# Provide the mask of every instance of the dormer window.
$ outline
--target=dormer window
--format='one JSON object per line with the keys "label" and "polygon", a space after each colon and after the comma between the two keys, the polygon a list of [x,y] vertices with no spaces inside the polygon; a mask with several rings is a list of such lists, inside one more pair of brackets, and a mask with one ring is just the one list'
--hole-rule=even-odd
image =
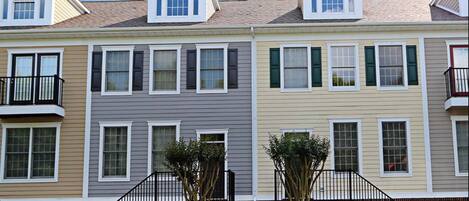
{"label": "dormer window", "polygon": [[303,0],[303,4],[300,4],[301,9],[302,7],[304,19],[308,20],[323,19],[358,19],[362,17],[363,13],[363,9],[362,2],[364,0]]}
{"label": "dormer window", "polygon": [[33,0],[25,1],[23,1],[17,0],[13,2],[14,6],[14,19],[34,19],[35,4]]}
{"label": "dormer window", "polygon": [[148,23],[163,23],[186,22],[204,22],[208,20],[219,8],[218,1],[216,0],[148,0]]}

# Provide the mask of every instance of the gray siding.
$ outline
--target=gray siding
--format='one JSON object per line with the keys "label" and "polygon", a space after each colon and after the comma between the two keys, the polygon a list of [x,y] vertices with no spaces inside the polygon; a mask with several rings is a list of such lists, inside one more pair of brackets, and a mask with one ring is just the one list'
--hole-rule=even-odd
{"label": "gray siding", "polygon": [[444,104],[446,99],[445,82],[443,74],[448,69],[448,60],[446,40],[455,40],[455,38],[450,39],[425,39],[425,51],[427,71],[429,114],[432,168],[433,188],[435,192],[463,191],[467,191],[468,187],[468,177],[456,177],[455,174],[452,129],[450,117],[450,112],[444,110]]}
{"label": "gray siding", "polygon": [[[188,49],[195,49],[195,44],[184,44],[181,53],[181,94],[175,95],[148,95],[149,85],[149,50],[147,45],[137,45],[135,51],[145,51],[144,66],[144,82],[143,91],[134,91],[132,96],[101,96],[99,92],[94,92],[92,98],[92,104],[89,183],[89,197],[95,197],[110,196],[114,197],[119,196],[126,192],[147,176],[148,121],[155,120],[181,120],[181,137],[188,138],[196,138],[196,129],[229,129],[228,138],[228,168],[236,172],[236,195],[251,195],[252,160],[251,147],[251,57],[250,43],[231,43],[228,48],[238,48],[238,75],[238,89],[228,89],[228,94],[196,94],[195,90],[186,90],[186,54]],[[130,182],[98,182],[99,126],[99,121],[132,121],[132,134]],[[94,48],[99,51],[99,46]]]}

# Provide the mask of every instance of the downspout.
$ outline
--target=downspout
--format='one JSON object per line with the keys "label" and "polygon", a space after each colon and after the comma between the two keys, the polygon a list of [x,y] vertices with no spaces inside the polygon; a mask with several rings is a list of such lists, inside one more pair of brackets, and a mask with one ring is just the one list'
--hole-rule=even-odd
{"label": "downspout", "polygon": [[258,182],[257,183],[258,177],[258,169],[257,160],[258,162],[257,153],[257,145],[258,141],[257,128],[257,47],[255,34],[255,30],[253,26],[250,27],[251,37],[251,98],[252,132],[252,188],[252,196],[253,194],[252,200],[255,201],[257,200]]}

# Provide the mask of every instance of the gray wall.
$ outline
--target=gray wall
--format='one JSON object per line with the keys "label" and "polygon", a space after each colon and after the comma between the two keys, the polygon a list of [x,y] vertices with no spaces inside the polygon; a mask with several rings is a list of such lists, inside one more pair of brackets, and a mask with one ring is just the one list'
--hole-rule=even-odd
{"label": "gray wall", "polygon": [[[196,129],[229,129],[228,138],[228,168],[236,172],[236,195],[251,195],[252,159],[251,146],[251,56],[250,43],[230,43],[229,48],[238,48],[238,89],[228,89],[228,94],[196,94],[195,90],[186,90],[186,49],[195,49],[195,44],[183,44],[181,55],[181,94],[175,95],[148,95],[149,84],[149,50],[147,45],[137,45],[135,51],[145,51],[144,66],[144,84],[143,91],[134,91],[132,96],[101,96],[99,92],[94,92],[92,96],[91,121],[90,165],[89,176],[89,197],[95,197],[110,196],[114,197],[119,196],[126,192],[147,176],[148,120],[181,120],[181,137],[188,138],[196,138]],[[132,134],[130,182],[98,182],[99,144],[99,121],[132,121]],[[99,50],[99,46],[94,49]]]}
{"label": "gray wall", "polygon": [[[446,99],[445,82],[443,74],[448,69],[448,55],[447,51],[446,40],[457,40],[457,38],[450,38],[446,39],[425,39],[425,51],[427,71],[427,82],[429,109],[430,133],[432,168],[433,188],[435,192],[463,191],[467,191],[468,187],[468,177],[455,177],[452,129],[450,117],[450,113],[461,113],[461,111],[445,111],[444,104]],[[465,112],[467,115],[467,107]]]}

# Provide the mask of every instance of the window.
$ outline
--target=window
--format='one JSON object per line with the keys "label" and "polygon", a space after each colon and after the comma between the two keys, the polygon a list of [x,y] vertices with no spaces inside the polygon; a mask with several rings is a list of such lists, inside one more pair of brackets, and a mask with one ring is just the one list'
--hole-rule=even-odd
{"label": "window", "polygon": [[359,19],[363,17],[363,0],[303,0],[303,19],[307,20],[330,19]]}
{"label": "window", "polygon": [[170,121],[166,122],[148,122],[149,128],[149,140],[148,173],[150,174],[155,171],[163,171],[161,172],[169,171],[165,165],[165,158],[164,154],[165,150],[170,144],[175,142],[179,139],[180,121]]}
{"label": "window", "polygon": [[379,120],[380,135],[380,139],[381,165],[381,172],[383,176],[410,176],[411,172],[411,155],[409,147],[410,147],[410,139],[408,125],[408,120],[400,119],[393,119],[389,120]]}
{"label": "window", "polygon": [[282,133],[285,137],[290,138],[309,138],[312,134],[312,130],[306,129],[292,129],[290,130],[282,130]]}
{"label": "window", "polygon": [[330,90],[356,90],[359,88],[358,57],[358,45],[352,45],[354,46],[346,45],[329,45],[329,78],[330,76],[329,86]]}
{"label": "window", "polygon": [[150,63],[152,63],[149,70],[153,73],[150,73],[150,94],[178,94],[180,90],[180,50],[181,46],[151,46],[150,49],[151,53],[150,58]]}
{"label": "window", "polygon": [[359,128],[361,124],[359,120],[332,120],[330,121],[332,152],[333,159],[332,161],[334,169],[339,170],[352,170],[360,173],[360,158],[359,142],[360,134]]}
{"label": "window", "polygon": [[311,88],[311,62],[310,45],[304,46],[285,46],[281,48],[281,88],[287,90],[303,90]]}
{"label": "window", "polygon": [[188,1],[190,0],[167,0],[167,15],[170,16],[187,16],[188,14]]}
{"label": "window", "polygon": [[333,13],[342,12],[344,11],[344,0],[323,0],[322,3],[322,11],[325,12],[329,12]]}
{"label": "window", "polygon": [[35,8],[34,1],[15,1],[14,4],[14,19],[33,19],[34,17],[34,12]]}
{"label": "window", "polygon": [[103,56],[102,91],[102,95],[131,95],[132,85],[132,74],[133,52],[133,46],[128,47],[103,47]]}
{"label": "window", "polygon": [[378,87],[381,89],[389,89],[407,87],[407,69],[405,55],[405,45],[399,44],[387,44],[385,45],[377,45],[377,64],[378,70],[377,68]]}
{"label": "window", "polygon": [[130,157],[131,135],[131,122],[112,122],[106,123],[100,122],[100,146],[99,169],[99,181],[129,181],[130,177]]}
{"label": "window", "polygon": [[38,123],[40,124],[29,125],[13,124],[11,125],[7,124],[1,125],[4,127],[3,132],[5,134],[3,137],[3,152],[2,157],[5,162],[2,166],[2,182],[53,182],[57,181],[58,146],[59,140],[58,134],[60,131],[58,123]]}
{"label": "window", "polygon": [[221,45],[197,45],[197,93],[227,93],[227,57],[227,52],[228,44],[223,44]]}
{"label": "window", "polygon": [[469,164],[468,160],[469,156],[468,152],[469,146],[468,144],[469,138],[468,139],[469,127],[468,116],[452,116],[452,126],[454,155],[455,165],[455,176],[467,176],[468,174]]}

